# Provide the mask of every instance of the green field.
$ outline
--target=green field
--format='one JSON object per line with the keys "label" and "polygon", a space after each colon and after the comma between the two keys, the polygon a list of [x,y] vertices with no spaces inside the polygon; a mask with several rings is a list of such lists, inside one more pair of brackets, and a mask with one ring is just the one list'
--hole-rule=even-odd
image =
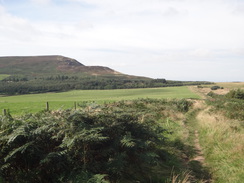
{"label": "green field", "polygon": [[6,74],[0,74],[0,80],[2,80],[10,76]]}
{"label": "green field", "polygon": [[131,100],[141,98],[155,98],[159,99],[164,98],[200,98],[197,94],[193,93],[185,86],[181,87],[173,87],[157,88],[135,89],[130,89],[108,90],[75,90],[67,92],[55,93],[33,94],[13,96],[0,96],[0,107],[1,111],[4,109],[8,109],[12,115],[16,115],[23,114],[31,112],[32,113],[44,110],[46,106],[46,102],[49,102],[50,110],[64,109],[68,109],[73,107],[75,102],[80,103],[85,101],[90,102],[95,102],[99,104],[106,102],[111,102],[121,100]]}

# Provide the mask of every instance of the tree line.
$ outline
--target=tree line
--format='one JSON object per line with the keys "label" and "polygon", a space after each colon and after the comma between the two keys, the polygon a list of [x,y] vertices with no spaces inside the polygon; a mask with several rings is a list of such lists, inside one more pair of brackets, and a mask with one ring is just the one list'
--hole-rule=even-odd
{"label": "tree line", "polygon": [[31,77],[23,76],[11,76],[0,81],[0,94],[8,95],[21,94],[39,93],[52,92],[58,92],[72,90],[80,89],[84,90],[88,90],[101,89],[99,90],[108,89],[118,89],[141,88],[163,87],[172,86],[194,85],[205,84],[209,84],[209,82],[192,82],[174,81],[170,81],[163,79],[131,79],[119,77],[84,77],[73,75],[58,75],[54,76]]}

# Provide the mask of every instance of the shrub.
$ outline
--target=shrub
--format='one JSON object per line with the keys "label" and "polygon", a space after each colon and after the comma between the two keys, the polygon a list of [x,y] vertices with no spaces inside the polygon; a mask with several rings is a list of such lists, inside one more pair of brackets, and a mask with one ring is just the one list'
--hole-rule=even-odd
{"label": "shrub", "polygon": [[209,96],[213,98],[220,96],[219,95],[211,91],[206,95]]}
{"label": "shrub", "polygon": [[232,90],[228,93],[226,95],[227,98],[237,99],[241,99],[244,100],[244,90],[238,89],[236,90]]}
{"label": "shrub", "polygon": [[220,86],[214,85],[216,86],[212,86],[211,89],[212,90],[216,90],[222,88]]}

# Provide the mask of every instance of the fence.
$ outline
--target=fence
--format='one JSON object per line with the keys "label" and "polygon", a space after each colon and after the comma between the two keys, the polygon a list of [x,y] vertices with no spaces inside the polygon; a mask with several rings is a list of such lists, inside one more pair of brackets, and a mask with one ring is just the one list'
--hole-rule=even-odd
{"label": "fence", "polygon": [[[7,109],[3,109],[2,112],[2,113],[5,117],[8,113],[8,110]],[[50,102],[46,102],[46,106],[45,110],[48,111],[50,110],[49,103]],[[78,103],[74,102],[74,107],[75,111],[77,108],[77,104]]]}

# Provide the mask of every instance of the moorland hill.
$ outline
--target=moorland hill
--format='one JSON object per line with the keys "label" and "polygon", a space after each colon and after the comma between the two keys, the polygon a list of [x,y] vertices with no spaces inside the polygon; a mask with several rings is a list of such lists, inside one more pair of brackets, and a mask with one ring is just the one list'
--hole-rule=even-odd
{"label": "moorland hill", "polygon": [[172,86],[195,85],[206,84],[206,82],[188,82],[164,80],[164,78],[158,79],[154,79],[145,77],[129,75],[118,72],[108,67],[100,66],[87,66],[72,58],[56,55],[52,55],[50,56],[26,56],[4,57],[0,57],[0,94],[6,95],[25,94],[34,93],[57,92],[81,89],[109,89],[148,88]]}
{"label": "moorland hill", "polygon": [[77,74],[100,75],[112,75],[117,75],[122,74],[114,70],[107,67],[99,66],[86,66],[76,60],[72,58],[67,57],[58,55],[52,55],[48,56],[28,56],[0,57],[0,74],[7,74],[11,75],[22,74],[26,75],[33,74],[31,75],[44,74],[58,74],[62,73],[71,74]]}

